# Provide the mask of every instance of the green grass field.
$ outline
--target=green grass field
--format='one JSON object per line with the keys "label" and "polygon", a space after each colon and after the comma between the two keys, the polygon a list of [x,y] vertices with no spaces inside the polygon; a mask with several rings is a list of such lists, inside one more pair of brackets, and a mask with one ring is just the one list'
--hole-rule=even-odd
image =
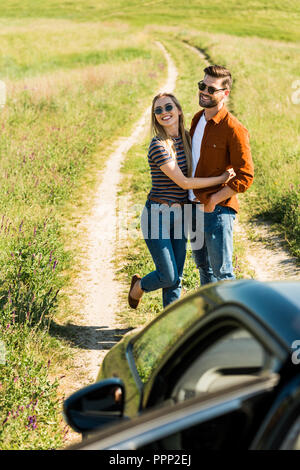
{"label": "green grass field", "polygon": [[[66,430],[61,415],[61,398],[58,393],[59,378],[56,371],[68,366],[73,353],[66,338],[60,336],[56,321],[72,317],[66,293],[80,264],[81,249],[77,226],[83,214],[87,212],[96,182],[96,173],[103,165],[110,152],[112,142],[119,136],[128,134],[166,75],[166,62],[153,41],[159,39],[171,53],[179,72],[176,94],[183,105],[187,124],[198,109],[196,83],[202,76],[203,64],[195,54],[186,48],[185,42],[204,50],[212,62],[229,66],[235,78],[229,108],[249,129],[256,172],[254,185],[242,198],[242,216],[245,220],[263,216],[277,224],[294,254],[300,258],[299,136],[300,106],[295,96],[299,73],[300,5],[294,1],[251,0],[247,3],[236,0],[144,1],[75,0],[71,1],[47,0],[42,4],[32,0],[8,0],[0,9],[0,79],[7,85],[7,103],[0,113],[0,172],[2,176],[0,204],[1,232],[0,245],[1,301],[0,340],[6,351],[6,360],[0,363],[0,449],[52,449],[64,446]],[[124,164],[121,194],[131,195],[134,202],[144,203],[151,182],[146,162],[148,139],[131,149]],[[153,266],[142,239],[138,238],[121,246],[118,254],[120,275],[127,282],[133,272],[148,273]],[[161,311],[160,292],[145,297],[136,316],[127,310],[125,292],[122,316],[125,325],[135,326],[145,323]],[[189,291],[199,285],[198,275],[189,254],[185,270],[184,291]],[[235,268],[238,276],[250,275],[243,259],[243,245],[235,245]]]}

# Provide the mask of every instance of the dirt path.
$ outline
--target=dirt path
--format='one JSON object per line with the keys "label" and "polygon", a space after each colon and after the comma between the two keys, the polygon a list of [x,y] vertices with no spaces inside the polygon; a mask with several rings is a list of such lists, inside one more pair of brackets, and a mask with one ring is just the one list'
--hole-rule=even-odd
{"label": "dirt path", "polygon": [[[255,278],[261,281],[282,280],[300,280],[300,268],[297,264],[297,259],[290,254],[282,237],[273,230],[271,225],[265,222],[257,223],[251,223],[247,226],[241,223],[237,220],[235,224],[235,231],[240,239],[245,240],[247,248],[244,254],[251,268],[255,274]],[[255,239],[253,242],[246,234],[251,231]]]}
{"label": "dirt path", "polygon": [[[117,192],[121,179],[120,166],[128,150],[141,139],[149,128],[151,107],[149,106],[145,111],[139,121],[134,125],[132,134],[128,137],[121,137],[115,143],[113,152],[108,159],[105,169],[99,173],[99,184],[95,193],[94,202],[90,215],[81,224],[80,230],[87,234],[87,238],[83,240],[85,256],[83,268],[74,283],[74,291],[77,292],[71,302],[80,313],[71,328],[76,332],[76,343],[80,348],[76,354],[76,370],[71,372],[72,376],[66,376],[62,385],[66,396],[78,389],[95,381],[101,362],[108,351],[120,338],[127,330],[121,329],[115,315],[118,310],[118,296],[125,287],[115,280],[113,260],[116,246],[116,237],[118,220],[116,215],[117,203]],[[170,56],[160,42],[155,43],[163,51],[168,67],[168,77],[160,91],[174,91],[177,75],[177,70]],[[70,431],[67,444],[75,443],[79,439],[79,435]]]}
{"label": "dirt path", "polygon": [[[235,232],[239,238],[245,242],[246,248],[244,255],[250,268],[255,274],[254,278],[261,281],[280,280],[300,280],[300,268],[297,264],[297,260],[289,252],[281,236],[273,232],[271,225],[267,223],[257,223],[253,222],[249,227],[241,223],[237,217],[235,224]],[[199,56],[206,66],[210,65],[205,54],[198,49],[187,44],[185,44],[187,48]],[[255,241],[252,241],[248,235],[250,232],[254,233]]]}

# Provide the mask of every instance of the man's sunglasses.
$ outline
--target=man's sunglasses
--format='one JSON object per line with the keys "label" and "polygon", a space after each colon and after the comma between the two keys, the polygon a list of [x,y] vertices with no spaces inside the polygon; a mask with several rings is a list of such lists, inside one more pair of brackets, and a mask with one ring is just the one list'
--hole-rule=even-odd
{"label": "man's sunglasses", "polygon": [[158,115],[162,114],[164,110],[167,112],[173,111],[172,110],[174,106],[173,105],[169,103],[170,104],[166,104],[164,108],[160,106],[159,106],[154,109],[154,113],[157,115]]}
{"label": "man's sunglasses", "polygon": [[208,93],[212,95],[217,92],[220,91],[228,89],[226,88],[216,89],[215,87],[211,86],[207,86],[207,84],[203,82],[205,81],[202,81],[198,82],[198,87],[200,91],[204,91],[207,88]]}

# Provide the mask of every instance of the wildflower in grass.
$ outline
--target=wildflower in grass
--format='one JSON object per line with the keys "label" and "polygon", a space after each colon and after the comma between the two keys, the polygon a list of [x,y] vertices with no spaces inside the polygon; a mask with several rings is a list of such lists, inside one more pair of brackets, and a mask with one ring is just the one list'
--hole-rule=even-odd
{"label": "wildflower in grass", "polygon": [[31,416],[29,416],[28,419],[29,424],[26,426],[28,430],[29,429],[35,430],[37,426],[37,420],[35,415]]}
{"label": "wildflower in grass", "polygon": [[238,263],[238,258],[236,254],[235,259],[235,268],[234,268],[237,273],[241,272],[241,269]]}
{"label": "wildflower in grass", "polygon": [[32,411],[34,411],[37,405],[38,401],[37,399],[34,403],[33,400],[31,404],[32,404]]}
{"label": "wildflower in grass", "polygon": [[53,264],[53,271],[54,271],[58,263],[58,262],[56,259]]}
{"label": "wildflower in grass", "polygon": [[63,430],[64,434],[63,435],[63,439],[65,440],[68,433],[69,433],[69,429],[67,425],[66,425]]}
{"label": "wildflower in grass", "polygon": [[2,425],[6,424],[8,420],[8,416],[7,416],[2,423]]}
{"label": "wildflower in grass", "polygon": [[19,232],[23,231],[22,230],[23,222],[25,221],[22,220],[19,226]]}

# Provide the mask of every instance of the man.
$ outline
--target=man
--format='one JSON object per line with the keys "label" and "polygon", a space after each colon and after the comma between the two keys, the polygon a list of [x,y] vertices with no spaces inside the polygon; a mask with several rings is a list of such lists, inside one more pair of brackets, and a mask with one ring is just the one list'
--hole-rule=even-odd
{"label": "man", "polygon": [[235,279],[232,262],[233,242],[233,221],[239,208],[237,193],[245,192],[253,182],[253,164],[250,150],[248,130],[226,109],[225,102],[231,90],[232,80],[230,71],[221,66],[215,65],[204,68],[205,78],[198,83],[199,91],[199,104],[204,109],[195,114],[192,120],[190,132],[192,140],[193,170],[193,176],[200,177],[206,177],[219,175],[229,167],[233,167],[236,176],[225,185],[216,186],[212,188],[189,190],[189,199],[193,205],[193,231],[197,230],[196,223],[196,212],[199,208],[198,204],[202,203],[204,207],[204,242],[202,248],[193,250],[193,256],[200,274],[201,285],[227,279]]}

